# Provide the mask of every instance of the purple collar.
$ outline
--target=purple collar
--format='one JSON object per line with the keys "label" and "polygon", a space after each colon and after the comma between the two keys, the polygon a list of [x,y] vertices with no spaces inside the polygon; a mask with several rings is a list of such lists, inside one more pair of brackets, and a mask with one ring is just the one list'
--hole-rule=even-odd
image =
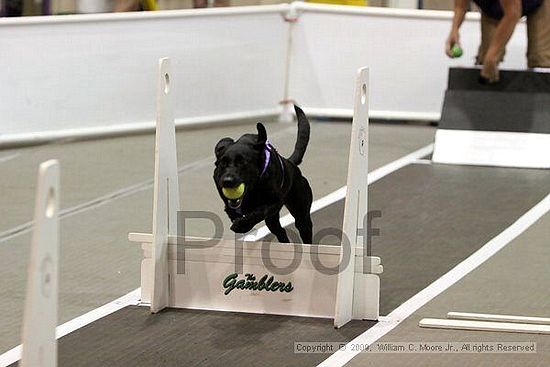
{"label": "purple collar", "polygon": [[265,158],[264,160],[264,164],[261,172],[260,177],[264,175],[269,165],[270,160],[271,156],[271,150],[274,149],[274,148],[268,140],[267,139],[265,143],[264,154]]}
{"label": "purple collar", "polygon": [[[275,148],[272,146],[270,142],[266,140],[265,144],[264,153],[265,156],[264,163],[260,177],[261,178],[265,173],[266,172],[270,162],[272,150],[276,155],[280,163],[282,173],[282,177],[281,186],[282,187],[284,183],[285,175],[284,164],[281,157],[277,152]],[[231,210],[232,210],[239,215],[243,215],[241,207],[239,207],[235,209],[231,208]]]}
{"label": "purple collar", "polygon": [[284,182],[284,175],[285,171],[284,169],[284,165],[281,158],[278,154],[276,150],[267,139],[265,143],[264,153],[265,159],[264,158],[264,163],[260,176],[261,178],[265,173],[269,165],[271,158],[271,153],[273,152],[278,158],[280,164],[283,177],[281,184],[281,188]]}

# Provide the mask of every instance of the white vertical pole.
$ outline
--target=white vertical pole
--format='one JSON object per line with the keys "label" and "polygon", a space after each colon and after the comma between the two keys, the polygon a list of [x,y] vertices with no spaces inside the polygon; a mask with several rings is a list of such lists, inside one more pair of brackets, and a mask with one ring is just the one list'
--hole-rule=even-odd
{"label": "white vertical pole", "polygon": [[[355,279],[355,261],[356,247],[362,245],[358,240],[357,229],[363,227],[363,218],[367,214],[368,168],[368,85],[369,71],[367,67],[358,70],[356,82],[354,113],[352,127],[347,180],[347,189],[343,225],[343,235],[346,240],[342,240],[342,253],[340,259],[340,267],[338,277],[334,326],[339,327],[343,326],[353,318],[354,283]],[[364,233],[361,241],[366,241],[368,234]]]}
{"label": "white vertical pole", "polygon": [[153,222],[152,273],[153,277],[151,295],[151,312],[156,313],[169,305],[168,248],[168,235],[177,235],[177,212],[179,208],[179,186],[178,179],[175,128],[170,90],[171,86],[170,61],[167,57],[159,60],[158,88],[157,95],[157,115],[155,157],[155,165]]}
{"label": "white vertical pole", "polygon": [[59,202],[59,163],[55,160],[50,160],[40,165],[36,195],[34,221],[29,268],[28,270],[27,292],[22,331],[22,347],[21,366],[28,367],[49,367],[57,365],[57,353],[56,330],[58,314],[58,269],[59,247],[59,226],[58,222]]}
{"label": "white vertical pole", "polygon": [[281,101],[282,107],[278,122],[289,123],[294,120],[294,115],[293,102],[290,98],[290,89],[291,77],[290,79],[294,50],[293,39],[293,35],[295,31],[295,25],[298,20],[298,14],[294,5],[294,3],[290,3],[289,10],[285,18],[288,25],[287,44],[286,56],[285,73],[283,96],[283,100]]}

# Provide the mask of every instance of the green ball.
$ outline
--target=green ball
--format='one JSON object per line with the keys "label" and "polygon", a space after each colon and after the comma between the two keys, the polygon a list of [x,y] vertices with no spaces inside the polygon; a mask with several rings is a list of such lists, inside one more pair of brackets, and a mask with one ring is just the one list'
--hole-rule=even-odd
{"label": "green ball", "polygon": [[461,57],[463,55],[463,51],[461,47],[457,45],[454,45],[451,50],[452,56],[455,58]]}
{"label": "green ball", "polygon": [[228,199],[233,200],[241,198],[243,196],[245,189],[245,185],[246,184],[242,183],[240,185],[234,188],[222,188],[223,195]]}

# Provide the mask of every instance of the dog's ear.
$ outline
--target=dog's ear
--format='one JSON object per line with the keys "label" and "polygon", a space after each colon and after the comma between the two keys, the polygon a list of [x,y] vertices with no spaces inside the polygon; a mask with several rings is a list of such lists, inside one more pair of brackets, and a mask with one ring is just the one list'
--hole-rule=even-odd
{"label": "dog's ear", "polygon": [[263,124],[261,123],[257,123],[256,128],[257,126],[258,136],[258,137],[256,145],[257,148],[263,149],[264,146],[267,140],[267,133],[265,128]]}
{"label": "dog's ear", "polygon": [[219,159],[223,154],[225,150],[230,144],[234,143],[234,140],[231,138],[227,137],[222,139],[216,144],[215,149],[215,153],[216,159]]}

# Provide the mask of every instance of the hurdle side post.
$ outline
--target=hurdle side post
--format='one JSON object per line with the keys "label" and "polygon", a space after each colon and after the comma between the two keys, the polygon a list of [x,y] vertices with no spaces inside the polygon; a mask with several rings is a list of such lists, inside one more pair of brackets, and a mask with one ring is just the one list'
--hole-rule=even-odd
{"label": "hurdle side post", "polygon": [[[369,71],[366,67],[358,70],[356,82],[354,110],[348,167],[347,188],[343,224],[343,236],[336,296],[334,327],[338,328],[344,325],[352,319],[366,319],[377,320],[379,308],[379,278],[377,274],[382,272],[379,258],[372,257],[365,251],[368,237],[367,228],[362,228],[362,235],[357,232],[363,225],[363,220],[367,214],[368,174],[368,101]],[[361,257],[363,264],[358,264],[361,271],[356,271],[356,257]]]}
{"label": "hurdle side post", "polygon": [[168,243],[168,235],[177,235],[177,213],[179,209],[179,189],[175,129],[171,95],[170,91],[171,85],[170,62],[169,58],[161,58],[159,62],[156,127],[155,164],[153,216],[153,224],[152,267],[151,312],[156,313],[169,305],[169,298]]}
{"label": "hurdle side post", "polygon": [[50,160],[39,165],[38,186],[36,192],[34,220],[34,226],[32,238],[30,260],[28,271],[27,290],[22,331],[22,345],[21,366],[28,367],[48,367],[57,365],[57,351],[56,330],[58,314],[58,287],[59,227],[58,217],[59,207],[59,165],[57,160]]}

